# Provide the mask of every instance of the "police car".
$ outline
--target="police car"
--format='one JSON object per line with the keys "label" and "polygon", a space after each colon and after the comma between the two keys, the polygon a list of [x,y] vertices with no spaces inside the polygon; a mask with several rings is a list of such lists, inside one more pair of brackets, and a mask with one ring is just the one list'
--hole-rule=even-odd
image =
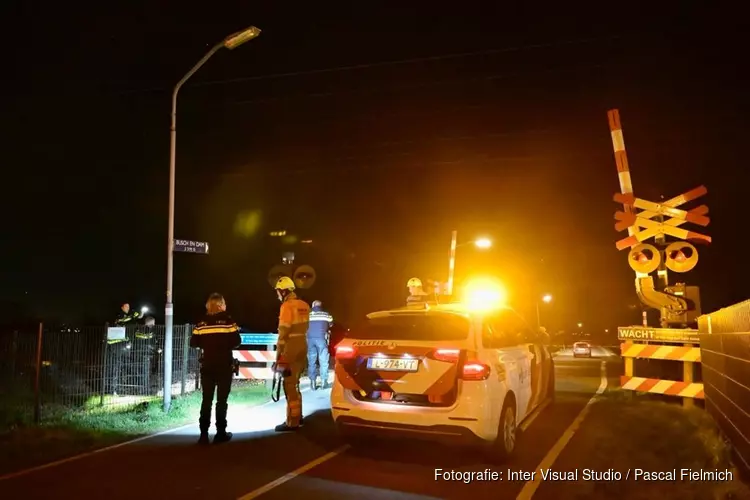
{"label": "police car", "polygon": [[365,438],[374,436],[411,438],[479,444],[496,457],[506,458],[515,452],[518,425],[543,403],[554,396],[555,381],[553,360],[546,346],[531,327],[509,306],[476,307],[470,301],[462,303],[422,305],[371,313],[359,328],[354,327],[335,349],[335,380],[331,394],[332,415],[337,428],[345,440],[357,445],[369,442]]}

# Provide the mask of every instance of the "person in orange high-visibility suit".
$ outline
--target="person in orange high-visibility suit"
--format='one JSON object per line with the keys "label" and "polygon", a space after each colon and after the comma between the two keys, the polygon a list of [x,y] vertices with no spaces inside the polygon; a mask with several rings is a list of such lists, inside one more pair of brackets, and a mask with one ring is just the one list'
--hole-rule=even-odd
{"label": "person in orange high-visibility suit", "polygon": [[282,374],[284,391],[287,403],[286,421],[275,428],[276,432],[293,431],[298,430],[302,423],[302,397],[299,387],[300,378],[305,367],[307,355],[307,348],[306,335],[309,323],[310,306],[296,296],[294,283],[290,277],[281,277],[277,282],[275,287],[278,297],[281,302],[278,331],[276,371]]}

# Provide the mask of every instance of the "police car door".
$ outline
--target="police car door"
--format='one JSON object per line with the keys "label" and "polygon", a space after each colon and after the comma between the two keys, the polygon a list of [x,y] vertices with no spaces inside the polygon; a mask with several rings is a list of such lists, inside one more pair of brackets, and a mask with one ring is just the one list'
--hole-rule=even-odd
{"label": "police car door", "polygon": [[551,364],[546,348],[542,345],[540,335],[533,330],[524,319],[518,316],[517,319],[522,341],[532,356],[530,360],[530,385],[531,395],[527,409],[527,413],[531,411],[542,402],[547,393],[547,386],[549,382],[549,371]]}
{"label": "police car door", "polygon": [[521,330],[517,315],[511,310],[502,310],[490,318],[490,324],[493,334],[493,342],[497,349],[500,362],[505,370],[508,389],[514,391],[517,409],[517,417],[519,421],[525,417],[532,399],[531,384],[531,362],[532,354],[520,336]]}

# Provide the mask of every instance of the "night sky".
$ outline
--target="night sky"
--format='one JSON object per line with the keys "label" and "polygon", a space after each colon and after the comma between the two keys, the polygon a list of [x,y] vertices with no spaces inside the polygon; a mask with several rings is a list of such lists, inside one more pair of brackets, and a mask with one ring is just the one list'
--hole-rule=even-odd
{"label": "night sky", "polygon": [[[251,24],[263,29],[260,37],[233,51],[221,50],[181,89],[178,110],[176,237],[210,242],[210,255],[175,255],[175,314],[180,323],[194,319],[210,291],[224,292],[231,312],[249,329],[266,330],[274,326],[278,303],[265,277],[284,249],[295,250],[298,264],[312,263],[320,276],[304,299],[322,298],[335,317],[348,321],[374,309],[402,304],[409,276],[446,278],[451,230],[458,229],[460,242],[487,235],[496,245],[483,254],[468,246],[459,248],[457,278],[484,271],[504,279],[519,310],[532,311],[533,297],[550,292],[556,299],[542,311],[549,326],[563,330],[582,320],[592,331],[640,321],[632,272],[614,242],[627,234],[614,231],[615,194],[619,189],[606,112],[613,107],[620,110],[636,196],[658,200],[706,184],[714,243],[701,251],[699,266],[684,279],[701,287],[705,312],[746,299],[750,270],[746,255],[747,121],[746,41],[739,12],[687,8],[685,1],[631,13],[605,1],[596,12],[534,8],[517,13],[499,5],[493,10],[441,10],[436,3],[372,2],[317,2],[303,9],[304,2],[234,2],[234,9],[215,2],[197,9],[186,2],[134,2],[26,3],[6,17],[17,31],[4,72],[3,126],[3,243],[0,249],[0,294],[3,319],[92,322],[112,320],[121,301],[150,306],[161,322],[165,290],[170,89],[214,43]],[[280,229],[312,245],[286,245],[267,233]]]}

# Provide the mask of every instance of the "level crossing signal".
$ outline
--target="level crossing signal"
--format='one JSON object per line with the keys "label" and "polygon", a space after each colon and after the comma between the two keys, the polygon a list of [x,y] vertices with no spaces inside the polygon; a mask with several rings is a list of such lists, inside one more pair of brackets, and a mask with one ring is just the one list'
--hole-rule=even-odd
{"label": "level crossing signal", "polygon": [[[708,193],[705,186],[700,186],[663,202],[654,202],[634,197],[633,194],[616,193],[613,200],[624,205],[624,210],[615,212],[615,229],[619,231],[636,228],[632,235],[617,241],[616,246],[619,250],[629,249],[628,261],[633,270],[646,274],[657,270],[663,261],[666,268],[675,272],[683,273],[692,270],[698,263],[698,251],[692,243],[710,243],[712,237],[680,227],[689,222],[704,227],[709,225],[708,208],[705,204],[689,210],[677,208]],[[654,244],[645,242],[653,237],[658,241],[665,236],[669,236],[683,241],[671,242],[662,253]]]}
{"label": "level crossing signal", "polygon": [[294,282],[297,288],[304,289],[309,289],[314,285],[317,275],[313,267],[309,265],[301,265],[296,267],[291,264],[276,264],[268,272],[267,280],[271,287],[275,287],[278,279],[285,276],[291,278]]}

